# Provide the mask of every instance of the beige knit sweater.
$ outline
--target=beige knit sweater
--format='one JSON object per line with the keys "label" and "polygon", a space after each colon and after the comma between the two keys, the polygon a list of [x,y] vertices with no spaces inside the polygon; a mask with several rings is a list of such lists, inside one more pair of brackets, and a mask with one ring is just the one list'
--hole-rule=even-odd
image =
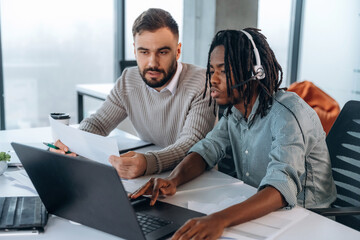
{"label": "beige knit sweater", "polygon": [[138,68],[134,67],[126,69],[118,80],[106,100],[96,113],[85,119],[80,124],[80,129],[86,131],[105,136],[109,134],[116,126],[128,116],[140,138],[164,148],[158,151],[145,152],[145,157],[147,161],[147,168],[145,174],[153,174],[172,169],[184,158],[188,150],[197,142],[204,137],[213,127],[215,119],[213,108],[208,106],[209,102],[209,92],[204,100],[203,95],[205,83],[205,70],[193,65],[182,63],[183,68],[179,78],[177,89],[173,96],[170,91],[160,92],[155,92],[148,88],[141,78]]}

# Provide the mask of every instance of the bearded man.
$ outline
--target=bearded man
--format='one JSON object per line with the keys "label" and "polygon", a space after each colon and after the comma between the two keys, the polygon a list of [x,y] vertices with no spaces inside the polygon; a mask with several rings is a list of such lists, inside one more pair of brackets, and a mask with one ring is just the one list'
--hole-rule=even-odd
{"label": "bearded man", "polygon": [[[161,9],[152,8],[142,13],[135,21],[132,28],[134,43],[134,52],[138,66],[125,69],[106,100],[96,113],[85,119],[81,122],[79,128],[82,130],[101,135],[106,136],[122,121],[128,116],[140,138],[163,148],[158,151],[150,151],[143,154],[131,151],[123,154],[119,157],[111,156],[109,160],[122,178],[135,178],[142,175],[158,173],[172,169],[183,159],[190,148],[207,134],[214,127],[215,115],[209,106],[210,92],[203,96],[206,74],[205,69],[189,64],[178,62],[181,52],[181,44],[179,38],[178,25],[169,13]],[[64,154],[68,148],[58,140],[55,144],[61,150],[51,150]]]}

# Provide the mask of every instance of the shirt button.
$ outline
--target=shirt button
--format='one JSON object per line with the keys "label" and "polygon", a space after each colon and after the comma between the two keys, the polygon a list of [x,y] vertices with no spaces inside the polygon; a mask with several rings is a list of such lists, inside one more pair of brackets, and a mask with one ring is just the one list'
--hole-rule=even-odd
{"label": "shirt button", "polygon": [[245,176],[246,174],[247,178],[249,176],[249,172],[246,172]]}
{"label": "shirt button", "polygon": [[248,150],[245,150],[245,154],[248,154]]}

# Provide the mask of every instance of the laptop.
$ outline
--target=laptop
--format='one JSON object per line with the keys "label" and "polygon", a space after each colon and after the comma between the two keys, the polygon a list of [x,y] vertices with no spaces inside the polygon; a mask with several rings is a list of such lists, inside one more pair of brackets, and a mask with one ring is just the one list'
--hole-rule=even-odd
{"label": "laptop", "polygon": [[126,239],[162,239],[170,236],[190,218],[204,216],[204,214],[170,204],[158,201],[152,208],[149,204],[150,199],[144,197],[131,202],[128,198],[119,176],[113,167],[83,158],[66,156],[41,149],[17,143],[10,143],[14,149],[46,208],[49,213],[105,232]]}

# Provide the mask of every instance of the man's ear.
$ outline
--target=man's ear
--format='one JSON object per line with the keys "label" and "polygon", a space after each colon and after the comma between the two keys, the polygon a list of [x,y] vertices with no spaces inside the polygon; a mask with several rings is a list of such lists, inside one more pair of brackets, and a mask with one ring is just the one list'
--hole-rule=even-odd
{"label": "man's ear", "polygon": [[176,55],[176,59],[177,61],[180,57],[181,53],[181,48],[182,44],[180,42],[177,46],[176,52],[177,50]]}

